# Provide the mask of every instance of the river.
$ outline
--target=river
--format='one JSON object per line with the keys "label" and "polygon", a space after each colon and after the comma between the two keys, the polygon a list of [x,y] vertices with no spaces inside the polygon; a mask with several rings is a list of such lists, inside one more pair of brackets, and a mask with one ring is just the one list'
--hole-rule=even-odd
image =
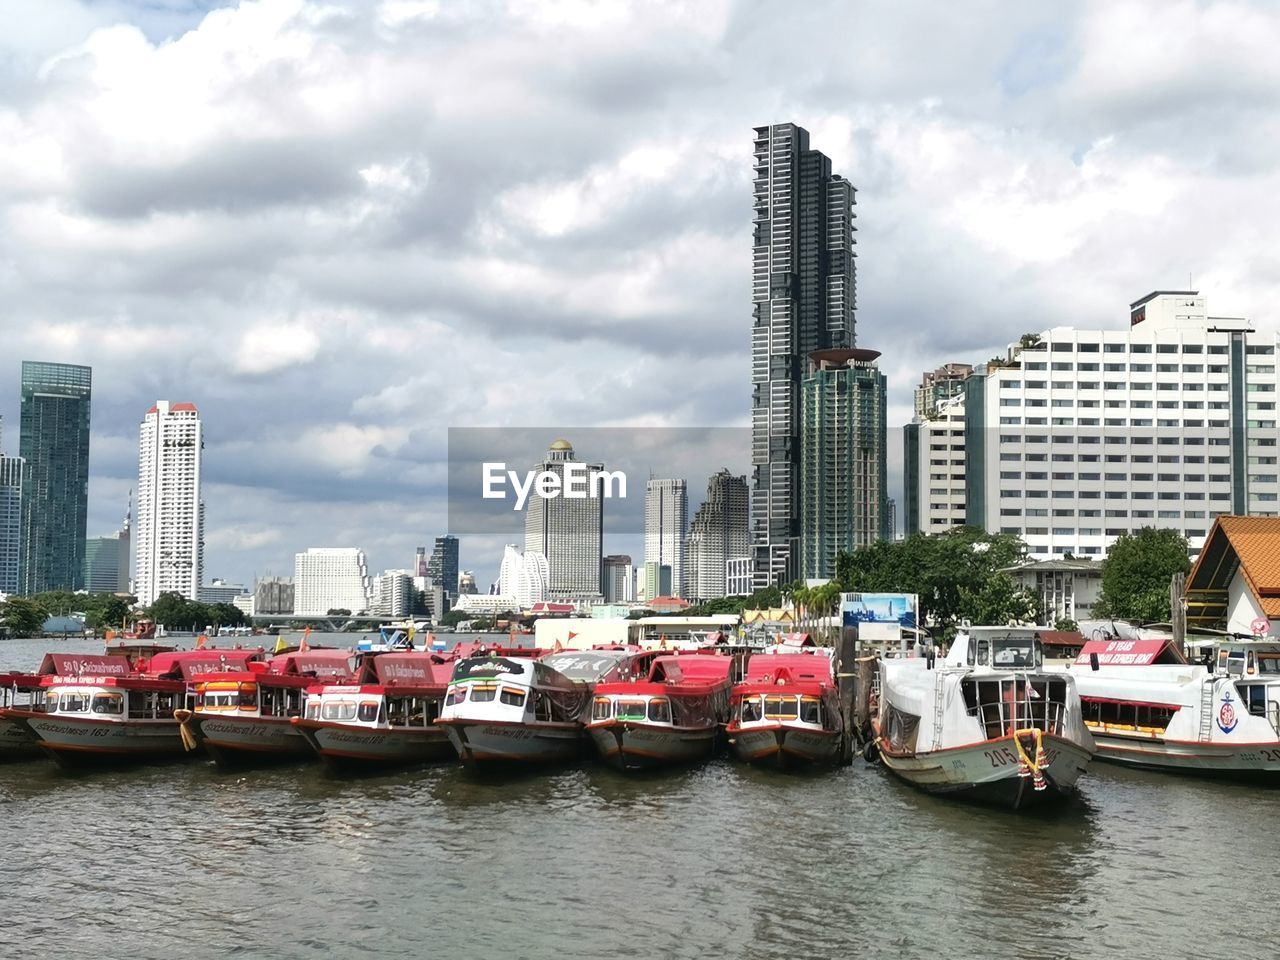
{"label": "river", "polygon": [[[204,762],[68,775],[47,761],[0,765],[1,921],[7,957],[103,958],[306,957],[699,958],[1216,957],[1270,942],[1269,925],[1280,792],[1097,766],[1081,781],[1081,799],[1052,815],[1014,815],[923,796],[863,762],[817,775],[777,775],[722,759],[692,770],[630,778],[596,765],[515,776],[477,776],[451,764],[356,780],[334,779],[316,765],[227,774]],[[95,642],[0,642],[0,669],[33,669],[44,649],[98,651]]]}

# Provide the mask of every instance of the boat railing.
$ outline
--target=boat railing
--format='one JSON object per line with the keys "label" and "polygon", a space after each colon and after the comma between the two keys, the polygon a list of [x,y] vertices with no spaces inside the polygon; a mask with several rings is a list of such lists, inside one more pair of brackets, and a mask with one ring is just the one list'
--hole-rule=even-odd
{"label": "boat railing", "polygon": [[1066,723],[1066,680],[1010,678],[990,679],[966,678],[961,683],[968,713],[978,718],[988,739],[995,739],[1012,734],[1016,730],[1037,728],[1047,733],[1061,735]]}

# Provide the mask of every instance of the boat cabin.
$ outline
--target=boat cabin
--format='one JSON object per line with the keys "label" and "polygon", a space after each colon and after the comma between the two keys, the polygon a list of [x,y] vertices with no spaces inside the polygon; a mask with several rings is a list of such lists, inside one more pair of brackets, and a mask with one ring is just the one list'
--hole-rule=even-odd
{"label": "boat cabin", "polygon": [[744,725],[759,722],[792,721],[822,727],[830,724],[831,719],[828,715],[836,709],[831,661],[825,656],[802,653],[757,654],[748,660],[745,679],[733,688],[733,720]]}
{"label": "boat cabin", "polygon": [[967,713],[979,720],[988,739],[1006,736],[1015,731],[1034,727],[1056,735],[1065,729],[1071,682],[1066,676],[1044,673],[1044,645],[1037,629],[1029,628],[973,627],[958,633],[943,664],[944,668],[964,670],[967,675],[960,679],[960,688]]}
{"label": "boat cabin", "polygon": [[679,727],[704,727],[725,721],[732,675],[740,658],[715,654],[682,653],[659,656],[653,660],[647,678],[637,681],[621,681],[598,684],[592,699],[591,723],[613,720]]}
{"label": "boat cabin", "polygon": [[353,681],[310,685],[306,688],[305,715],[306,719],[374,728],[430,728],[437,718],[453,666],[450,657],[428,652],[383,653],[364,659]]}

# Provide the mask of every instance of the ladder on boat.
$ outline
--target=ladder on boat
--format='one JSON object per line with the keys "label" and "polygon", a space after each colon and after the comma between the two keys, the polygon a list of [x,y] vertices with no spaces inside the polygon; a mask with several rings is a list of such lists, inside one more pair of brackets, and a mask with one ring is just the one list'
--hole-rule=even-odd
{"label": "ladder on boat", "polygon": [[944,714],[944,674],[939,665],[935,662],[934,673],[934,706],[933,729],[933,740],[932,749],[940,749],[943,728]]}
{"label": "ladder on boat", "polygon": [[1216,681],[1214,677],[1209,676],[1202,681],[1200,705],[1200,713],[1198,733],[1199,742],[1209,742],[1212,736],[1213,708],[1215,697],[1215,685]]}

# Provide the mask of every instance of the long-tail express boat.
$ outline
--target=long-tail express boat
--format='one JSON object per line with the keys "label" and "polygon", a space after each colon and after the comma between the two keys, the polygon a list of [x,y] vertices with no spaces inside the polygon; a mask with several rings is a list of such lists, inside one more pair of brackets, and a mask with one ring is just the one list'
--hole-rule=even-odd
{"label": "long-tail express boat", "polygon": [[720,743],[728,717],[731,675],[741,658],[714,654],[658,655],[644,680],[597,683],[592,700],[591,719],[585,726],[601,758],[619,770],[635,770],[696,761],[712,757]]}
{"label": "long-tail express boat", "polygon": [[592,693],[599,683],[626,681],[645,676],[656,654],[630,645],[579,651],[553,652],[539,658],[495,655],[463,658],[456,663],[440,720],[460,758],[467,764],[520,763],[556,763],[579,759],[589,745],[584,723],[589,717]]}
{"label": "long-tail express boat", "polygon": [[890,658],[880,661],[878,703],[873,722],[876,749],[888,770],[924,791],[1018,809],[1071,795],[1097,748],[1084,723],[1076,684],[1068,673],[1044,671],[1042,643],[1032,628],[973,627],[958,633],[944,660],[929,656]]}
{"label": "long-tail express boat", "polygon": [[731,712],[727,732],[734,753],[740,760],[782,768],[831,764],[838,761],[843,728],[830,658],[822,648],[810,653],[755,654],[748,660],[745,679],[733,686],[731,694]]}
{"label": "long-tail express boat", "polygon": [[318,684],[349,682],[354,676],[351,654],[346,650],[314,648],[280,654],[264,662],[250,662],[245,672],[229,672],[207,677],[195,685],[192,706],[174,712],[182,727],[184,743],[192,750],[202,747],[219,766],[233,766],[315,758],[315,752],[291,719],[303,715],[305,690]]}
{"label": "long-tail express boat", "polygon": [[330,769],[346,771],[453,759],[453,750],[444,731],[435,725],[453,668],[451,656],[427,652],[382,653],[363,659],[355,681],[314,684],[306,689],[305,714],[290,721]]}

